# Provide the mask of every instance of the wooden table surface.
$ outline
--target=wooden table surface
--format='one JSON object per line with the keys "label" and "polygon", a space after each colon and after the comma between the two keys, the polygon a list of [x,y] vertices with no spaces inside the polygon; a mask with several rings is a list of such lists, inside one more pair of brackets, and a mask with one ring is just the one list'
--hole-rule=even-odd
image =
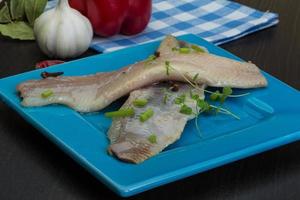
{"label": "wooden table surface", "polygon": [[[65,200],[74,199],[120,199],[118,197],[45,138],[34,128],[7,106],[0,102],[0,199],[6,200],[13,199],[61,199]],[[157,198],[168,199],[233,199],[289,199],[293,200],[300,199],[300,141],[264,153],[223,166],[140,194],[128,199],[153,199]],[[296,88],[300,90],[300,0],[239,0],[237,1],[264,11],[269,10],[280,14],[280,22],[278,26],[258,32],[222,46],[224,48],[246,60],[251,60],[267,72]],[[0,37],[0,78],[32,70],[35,63],[46,58],[39,50],[34,42],[22,42]],[[83,56],[91,55],[96,52],[90,51]]]}

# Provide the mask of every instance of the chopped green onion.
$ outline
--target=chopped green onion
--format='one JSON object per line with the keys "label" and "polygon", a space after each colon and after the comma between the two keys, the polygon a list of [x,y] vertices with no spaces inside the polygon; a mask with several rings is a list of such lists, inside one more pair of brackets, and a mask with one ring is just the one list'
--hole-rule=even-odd
{"label": "chopped green onion", "polygon": [[144,107],[148,102],[148,100],[146,99],[136,99],[133,101],[133,105],[137,107]]}
{"label": "chopped green onion", "polygon": [[47,90],[45,90],[45,91],[41,93],[41,97],[43,98],[47,98],[53,95],[53,91],[49,89]]}
{"label": "chopped green onion", "polygon": [[192,80],[193,80],[194,83],[197,79],[199,75],[199,73],[198,73],[196,74],[195,74]]}
{"label": "chopped green onion", "polygon": [[183,104],[185,101],[186,96],[183,94],[179,96],[180,97],[175,98],[174,103],[177,104]]}
{"label": "chopped green onion", "polygon": [[188,106],[184,104],[185,105],[182,105],[179,112],[183,114],[190,115],[192,114],[192,108],[191,108]]}
{"label": "chopped green onion", "polygon": [[202,48],[196,45],[191,45],[191,47],[194,51],[199,52],[205,53],[205,50]]}
{"label": "chopped green onion", "polygon": [[125,108],[121,109],[117,110],[119,111],[106,112],[104,115],[107,117],[113,118],[114,117],[129,117],[134,115],[135,113],[133,108]]}
{"label": "chopped green onion", "polygon": [[170,62],[169,61],[165,61],[166,73],[169,77],[170,74]]}
{"label": "chopped green onion", "polygon": [[148,138],[148,141],[153,144],[156,144],[157,142],[157,138],[155,134],[151,134]]}
{"label": "chopped green onion", "polygon": [[179,48],[179,53],[187,54],[190,53],[190,48],[182,47],[184,48]]}
{"label": "chopped green onion", "polygon": [[149,109],[148,109],[140,115],[140,118],[139,118],[141,122],[145,122],[146,121],[153,116],[154,112],[150,107]]}

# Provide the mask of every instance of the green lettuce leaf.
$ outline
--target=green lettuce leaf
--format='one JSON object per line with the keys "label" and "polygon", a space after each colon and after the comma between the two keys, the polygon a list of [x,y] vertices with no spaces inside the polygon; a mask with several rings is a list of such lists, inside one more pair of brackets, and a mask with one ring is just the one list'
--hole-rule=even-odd
{"label": "green lettuce leaf", "polygon": [[16,22],[5,24],[0,24],[0,32],[2,35],[10,37],[14,39],[27,40],[35,40],[34,35],[32,27],[26,23],[22,21],[18,21]]}
{"label": "green lettuce leaf", "polygon": [[0,23],[8,23],[12,21],[10,15],[8,6],[6,2],[4,2],[4,4],[2,8],[0,10]]}
{"label": "green lettuce leaf", "polygon": [[25,15],[25,6],[26,0],[11,0],[10,3],[10,9],[11,15],[13,20],[24,19]]}
{"label": "green lettuce leaf", "polygon": [[45,7],[47,3],[47,0],[26,0],[25,7],[25,13],[28,21],[31,26],[33,26],[35,19],[41,15],[44,10]]}

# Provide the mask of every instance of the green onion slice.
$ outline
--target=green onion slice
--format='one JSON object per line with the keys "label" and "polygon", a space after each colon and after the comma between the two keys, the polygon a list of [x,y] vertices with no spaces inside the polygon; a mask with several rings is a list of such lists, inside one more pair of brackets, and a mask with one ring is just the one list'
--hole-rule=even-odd
{"label": "green onion slice", "polygon": [[148,102],[148,100],[146,99],[136,99],[133,101],[133,105],[137,107],[144,107]]}
{"label": "green onion slice", "polygon": [[141,122],[144,122],[151,118],[153,116],[154,112],[151,108],[150,108],[145,111],[146,112],[141,113],[140,118],[139,118]]}
{"label": "green onion slice", "polygon": [[205,50],[202,48],[196,45],[191,45],[191,47],[194,51],[198,52],[205,53]]}
{"label": "green onion slice", "polygon": [[106,112],[104,115],[107,117],[113,118],[114,117],[129,117],[134,115],[135,113],[133,108],[124,108],[120,109],[118,111]]}
{"label": "green onion slice", "polygon": [[41,97],[43,98],[47,98],[53,95],[53,91],[49,89],[47,90],[45,90],[45,91],[41,93]]}

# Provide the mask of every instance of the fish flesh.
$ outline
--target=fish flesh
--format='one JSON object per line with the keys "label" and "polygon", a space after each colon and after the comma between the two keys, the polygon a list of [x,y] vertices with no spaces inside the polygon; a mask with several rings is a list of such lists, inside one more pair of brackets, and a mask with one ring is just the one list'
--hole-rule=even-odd
{"label": "fish flesh", "polygon": [[[130,96],[121,108],[134,108],[136,114],[132,117],[126,117],[114,118],[111,126],[108,132],[108,136],[111,144],[107,150],[121,160],[133,163],[140,163],[149,158],[157,154],[180,138],[181,135],[188,120],[192,119],[197,115],[193,114],[189,115],[180,113],[181,105],[174,103],[175,99],[183,95],[185,99],[184,103],[192,109],[194,114],[200,112],[197,108],[196,101],[192,99],[190,94],[197,94],[200,99],[204,99],[204,85],[200,86],[196,89],[189,85],[190,84],[177,83],[178,91],[173,91],[168,88],[173,86],[169,83],[161,83],[156,85],[136,90],[130,93]],[[139,116],[148,109],[152,109],[154,114],[151,118],[144,122],[140,121]],[[133,102],[137,99],[147,99],[148,101],[145,107],[139,108],[134,107]]]}
{"label": "fish flesh", "polygon": [[[199,84],[203,84],[216,87],[249,88],[263,87],[267,85],[267,81],[261,73],[259,69],[255,64],[246,62],[241,62],[207,53],[192,51],[188,53],[183,53],[177,50],[181,44],[174,36],[167,36],[162,42],[156,53],[157,57],[149,62],[149,60],[142,61],[123,68],[117,71],[77,77],[51,77],[40,80],[32,80],[26,81],[18,85],[17,89],[23,99],[22,106],[41,106],[56,103],[66,105],[80,112],[89,112],[101,110],[119,98],[130,93],[132,91],[160,81],[173,80],[171,81],[193,82]],[[46,90],[51,91],[52,95],[46,98],[41,97],[41,93]],[[193,80],[195,76],[197,79]]]}

